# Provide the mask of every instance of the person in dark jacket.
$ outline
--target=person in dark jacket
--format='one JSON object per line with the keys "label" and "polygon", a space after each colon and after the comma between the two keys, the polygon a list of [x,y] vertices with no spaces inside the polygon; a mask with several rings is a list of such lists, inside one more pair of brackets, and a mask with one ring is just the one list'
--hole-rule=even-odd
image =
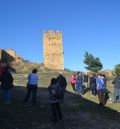
{"label": "person in dark jacket", "polygon": [[82,83],[83,85],[83,80],[82,73],[78,72],[77,71],[76,82],[76,93],[78,93],[79,94],[83,92]]}
{"label": "person in dark jacket", "polygon": [[105,88],[106,88],[107,78],[106,80],[106,75],[104,74],[102,74],[102,76],[104,83]]}
{"label": "person in dark jacket", "polygon": [[57,76],[57,81],[60,87],[61,91],[61,95],[60,99],[61,97],[61,102],[65,101],[64,100],[64,97],[66,89],[67,83],[66,79],[63,75],[62,72],[60,72],[58,78]]}
{"label": "person in dark jacket", "polygon": [[4,100],[5,103],[7,104],[11,103],[11,96],[12,98],[11,90],[13,86],[13,79],[12,75],[9,70],[9,68],[7,65],[4,69],[4,71],[1,75],[1,80],[0,78],[1,84],[1,86],[3,90]]}
{"label": "person in dark jacket", "polygon": [[49,101],[51,106],[53,117],[53,121],[56,122],[58,121],[57,114],[59,115],[59,119],[62,120],[62,115],[60,107],[60,101],[58,96],[59,90],[59,86],[56,78],[52,78],[51,81],[51,83],[48,88],[49,93],[49,97],[50,101]]}
{"label": "person in dark jacket", "polygon": [[84,79],[84,84],[87,90],[88,86],[88,74],[86,73],[85,72],[84,77],[83,81]]}
{"label": "person in dark jacket", "polygon": [[90,86],[92,93],[93,96],[96,96],[97,92],[97,90],[96,79],[95,75],[92,74],[90,78]]}

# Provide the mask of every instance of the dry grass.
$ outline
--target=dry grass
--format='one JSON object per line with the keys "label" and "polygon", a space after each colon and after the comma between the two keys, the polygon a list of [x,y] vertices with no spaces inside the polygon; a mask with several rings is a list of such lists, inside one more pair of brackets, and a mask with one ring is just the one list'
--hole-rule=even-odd
{"label": "dry grass", "polygon": [[[41,67],[36,64],[33,64],[35,65],[24,63],[26,64],[20,65],[15,63],[14,65],[17,70],[17,74],[13,74],[14,78],[14,83],[16,86],[13,90],[13,103],[9,105],[5,105],[2,99],[2,90],[0,90],[0,129],[120,129],[120,105],[118,104],[113,103],[109,100],[105,107],[100,107],[98,104],[98,100],[97,96],[95,97],[91,97],[91,93],[90,91],[83,95],[82,96],[74,93],[71,86],[68,82],[67,90],[64,103],[61,106],[62,111],[64,116],[62,121],[60,121],[56,124],[55,124],[50,120],[52,119],[50,106],[48,102],[49,97],[48,94],[47,88],[50,82],[51,78],[59,76],[58,75],[58,71],[54,71],[42,69]],[[31,104],[31,100],[28,101],[28,103],[24,104],[22,102],[26,94],[26,90],[27,76],[28,72],[32,70],[34,68],[39,68],[38,72],[40,79],[38,92],[37,97],[37,105],[33,106]],[[63,71],[68,81],[72,72],[70,71]],[[113,86],[112,85],[110,81],[108,83],[108,88],[109,88],[111,92],[110,96],[112,97]],[[23,68],[27,67],[27,69]]]}
{"label": "dry grass", "polygon": [[[56,124],[52,123],[51,120],[52,119],[50,106],[48,102],[48,97],[49,99],[47,88],[49,84],[52,77],[56,77],[59,73],[56,71],[50,71],[44,70],[43,72],[39,71],[40,80],[39,84],[39,88],[37,96],[37,101],[38,99],[37,105],[33,106],[31,104],[31,99],[28,103],[24,104],[22,102],[25,96],[26,92],[26,82],[27,73],[25,74],[14,74],[14,81],[17,86],[13,89],[13,103],[9,105],[5,105],[2,100],[2,91],[0,91],[0,129],[119,129],[120,127],[120,105],[118,104],[111,103],[111,101],[108,101],[107,105],[104,107],[99,107],[98,103],[98,99],[96,96],[95,98],[91,97],[91,92],[89,92],[82,96],[79,95],[74,93],[73,92],[70,84],[68,83],[66,96],[65,97],[65,103],[61,106],[64,117],[64,119]],[[68,81],[71,74],[71,73],[66,71],[64,73]],[[108,83],[108,85],[111,90],[113,89],[111,83]]]}

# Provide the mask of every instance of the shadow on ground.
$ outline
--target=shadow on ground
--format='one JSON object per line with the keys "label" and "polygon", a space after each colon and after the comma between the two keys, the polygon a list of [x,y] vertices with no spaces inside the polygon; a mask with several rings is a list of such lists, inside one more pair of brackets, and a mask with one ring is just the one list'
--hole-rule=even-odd
{"label": "shadow on ground", "polygon": [[30,100],[26,103],[21,103],[24,98],[26,94],[27,90],[25,87],[21,86],[15,86],[13,90],[13,103],[8,105],[5,105],[2,100],[2,89],[0,92],[0,129],[120,129],[120,113],[107,107],[100,107],[98,104],[85,99],[81,96],[67,91],[66,93],[65,100],[63,104],[61,104],[61,107],[63,115],[63,120],[58,122],[57,124],[52,123],[51,120],[52,118],[50,106],[48,100],[49,99],[48,92],[46,88],[39,88],[38,90],[37,99],[37,103],[34,107],[31,103],[31,97]]}

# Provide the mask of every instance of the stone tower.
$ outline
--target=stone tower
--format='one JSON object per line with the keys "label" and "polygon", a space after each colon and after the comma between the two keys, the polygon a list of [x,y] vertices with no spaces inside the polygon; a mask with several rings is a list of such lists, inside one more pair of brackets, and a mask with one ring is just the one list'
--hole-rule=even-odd
{"label": "stone tower", "polygon": [[46,31],[48,32],[44,32],[43,35],[43,43],[44,59],[44,67],[50,69],[60,70],[64,70],[64,60],[63,53],[62,38],[62,32],[58,31]]}

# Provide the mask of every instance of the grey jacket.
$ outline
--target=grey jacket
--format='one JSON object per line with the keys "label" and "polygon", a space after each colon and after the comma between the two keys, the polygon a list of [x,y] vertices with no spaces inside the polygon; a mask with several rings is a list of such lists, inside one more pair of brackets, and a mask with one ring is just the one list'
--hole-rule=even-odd
{"label": "grey jacket", "polygon": [[114,88],[120,89],[120,76],[116,76],[113,81],[112,83],[114,84]]}

